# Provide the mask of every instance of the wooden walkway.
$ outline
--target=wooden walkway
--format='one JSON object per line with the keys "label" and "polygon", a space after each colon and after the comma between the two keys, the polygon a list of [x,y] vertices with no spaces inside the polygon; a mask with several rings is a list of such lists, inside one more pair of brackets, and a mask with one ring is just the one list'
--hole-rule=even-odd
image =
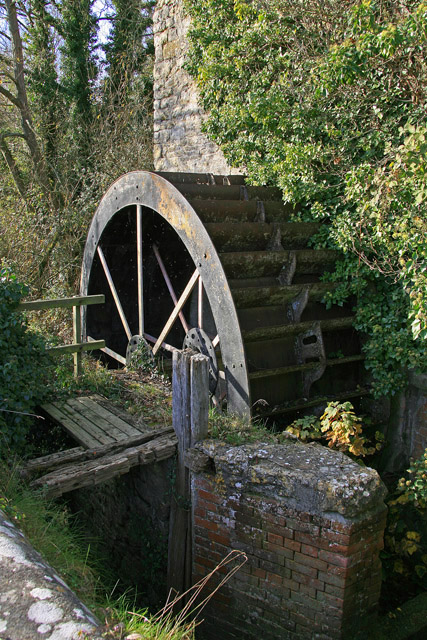
{"label": "wooden walkway", "polygon": [[79,488],[96,485],[128,472],[134,466],[148,464],[166,459],[175,454],[177,441],[172,427],[150,427],[136,423],[131,416],[110,404],[106,399],[99,396],[90,396],[59,401],[43,405],[42,410],[51,419],[63,427],[80,446],[46,456],[27,462],[21,471],[26,477],[39,476],[30,483],[34,487],[43,488],[48,497],[55,497]]}

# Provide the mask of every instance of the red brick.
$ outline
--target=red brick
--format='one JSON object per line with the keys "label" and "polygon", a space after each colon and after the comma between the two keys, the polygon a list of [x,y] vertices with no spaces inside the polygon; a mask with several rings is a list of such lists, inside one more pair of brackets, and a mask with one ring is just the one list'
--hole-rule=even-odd
{"label": "red brick", "polygon": [[303,544],[301,544],[301,553],[312,557],[317,558],[318,554],[318,548],[314,546]]}
{"label": "red brick", "polygon": [[287,527],[292,529],[296,532],[298,531],[308,533],[314,536],[318,536],[320,532],[319,526],[313,524],[310,522],[302,522],[301,520],[291,519],[287,519],[286,523]]}
{"label": "red brick", "polygon": [[292,579],[299,583],[313,588],[318,591],[323,591],[325,586],[323,582],[314,577],[294,571],[292,571]]}
{"label": "red brick", "polygon": [[225,535],[221,535],[216,533],[213,531],[209,531],[208,534],[209,539],[211,540],[227,547],[230,546],[230,537]]}
{"label": "red brick", "polygon": [[299,541],[301,543],[317,548],[323,548],[321,547],[327,548],[328,542],[325,540],[322,541],[318,536],[313,536],[303,532],[296,531],[294,535],[295,540]]}
{"label": "red brick", "polygon": [[319,579],[323,581],[327,584],[334,585],[342,588],[345,586],[346,582],[345,578],[340,576],[335,575],[328,571],[329,572],[320,572],[319,570],[318,577]]}
{"label": "red brick", "polygon": [[351,566],[353,559],[347,557],[323,550],[320,550],[318,556],[319,559],[324,560],[328,563],[337,566],[344,568]]}
{"label": "red brick", "polygon": [[277,554],[278,557],[283,558],[287,558],[291,560],[294,558],[294,551],[285,547],[273,544],[268,542],[263,542],[263,548],[272,553]]}
{"label": "red brick", "polygon": [[223,498],[213,493],[200,489],[198,493],[199,496],[204,500],[209,503],[217,504],[217,505],[222,503],[223,502]]}
{"label": "red brick", "polygon": [[204,529],[207,529],[213,531],[217,531],[218,529],[218,525],[210,520],[203,519],[195,515],[194,520],[194,524]]}
{"label": "red brick", "polygon": [[349,534],[342,533],[326,528],[321,528],[321,538],[329,540],[327,541],[349,546],[351,538]]}
{"label": "red brick", "polygon": [[263,513],[262,516],[265,523],[267,523],[267,530],[276,531],[274,530],[285,528],[286,522],[285,518],[283,516],[279,516],[275,514]]}
{"label": "red brick", "polygon": [[264,569],[260,568],[256,568],[252,567],[252,574],[258,577],[258,578],[265,579],[266,577],[267,573]]}
{"label": "red brick", "polygon": [[213,485],[214,484],[205,477],[200,475],[196,475],[198,476],[195,476],[195,487],[197,490],[202,489],[204,489],[208,491],[212,491]]}
{"label": "red brick", "polygon": [[199,498],[196,503],[198,507],[204,509],[208,512],[211,513],[217,513],[219,509],[219,505],[208,502]]}
{"label": "red brick", "polygon": [[268,541],[276,545],[283,546],[283,537],[280,535],[279,535],[272,533],[268,533],[267,538]]}
{"label": "red brick", "polygon": [[305,574],[310,576],[314,578],[317,578],[317,569],[303,565],[294,561],[287,561],[286,563],[286,567],[290,569],[292,572],[296,571],[296,572]]}
{"label": "red brick", "polygon": [[324,592],[322,593],[318,593],[317,598],[320,602],[324,602],[328,605],[332,607],[342,611],[344,606],[344,602],[343,598],[337,597]]}
{"label": "red brick", "polygon": [[[299,591],[300,587],[300,583],[296,581],[295,581],[291,578],[283,578],[283,587],[285,587],[291,591],[289,592],[291,592],[289,597],[292,598],[292,593],[300,592]],[[267,592],[267,596],[268,598],[268,594]]]}
{"label": "red brick", "polygon": [[297,551],[294,555],[294,560],[299,563],[309,566],[322,571],[326,570],[329,564],[324,560],[305,555],[302,553],[297,553]]}
{"label": "red brick", "polygon": [[283,543],[285,547],[286,547],[295,551],[299,552],[301,548],[301,546],[300,542],[293,540],[292,540],[285,538]]}
{"label": "red brick", "polygon": [[282,576],[279,575],[274,573],[268,572],[267,575],[267,581],[276,584],[282,584],[283,580]]}
{"label": "red brick", "polygon": [[333,585],[327,584],[325,586],[325,593],[332,594],[330,595],[336,596],[343,599],[349,595],[351,595],[350,589],[346,590],[345,590],[341,587]]}

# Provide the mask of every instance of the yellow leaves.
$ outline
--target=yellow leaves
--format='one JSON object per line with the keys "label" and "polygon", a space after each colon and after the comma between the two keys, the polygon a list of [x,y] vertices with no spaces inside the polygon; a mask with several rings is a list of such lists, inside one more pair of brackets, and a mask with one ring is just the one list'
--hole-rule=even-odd
{"label": "yellow leaves", "polygon": [[406,536],[408,540],[412,540],[418,542],[420,542],[421,537],[419,533],[414,531],[411,531],[407,532]]}

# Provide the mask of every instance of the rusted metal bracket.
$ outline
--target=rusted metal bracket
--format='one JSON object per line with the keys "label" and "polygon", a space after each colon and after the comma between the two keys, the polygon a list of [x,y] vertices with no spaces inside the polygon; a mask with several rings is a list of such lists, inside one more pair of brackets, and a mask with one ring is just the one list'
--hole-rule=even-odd
{"label": "rusted metal bracket", "polygon": [[303,381],[303,396],[307,398],[309,397],[311,387],[314,382],[321,378],[326,368],[326,357],[321,327],[319,322],[315,322],[311,329],[297,336],[295,344],[296,357],[298,364],[305,364],[311,362],[319,362],[318,366],[302,373]]}

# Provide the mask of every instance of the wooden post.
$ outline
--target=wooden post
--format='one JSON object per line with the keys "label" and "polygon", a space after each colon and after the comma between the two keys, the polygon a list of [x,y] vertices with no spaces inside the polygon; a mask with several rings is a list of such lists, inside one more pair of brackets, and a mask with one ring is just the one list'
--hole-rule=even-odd
{"label": "wooden post", "polygon": [[173,394],[173,404],[172,413],[173,424],[178,440],[176,471],[175,481],[172,491],[169,537],[168,564],[168,588],[182,594],[191,586],[192,561],[191,556],[192,538],[190,492],[190,473],[184,462],[185,451],[207,435],[209,402],[208,367],[209,360],[205,355],[188,350],[173,352],[173,372],[172,376]]}
{"label": "wooden post", "polygon": [[[73,308],[73,339],[75,344],[79,344],[82,340],[81,319],[81,309],[80,305],[74,305]],[[77,351],[74,355],[74,377],[80,377],[82,370],[82,355],[81,351]]]}

